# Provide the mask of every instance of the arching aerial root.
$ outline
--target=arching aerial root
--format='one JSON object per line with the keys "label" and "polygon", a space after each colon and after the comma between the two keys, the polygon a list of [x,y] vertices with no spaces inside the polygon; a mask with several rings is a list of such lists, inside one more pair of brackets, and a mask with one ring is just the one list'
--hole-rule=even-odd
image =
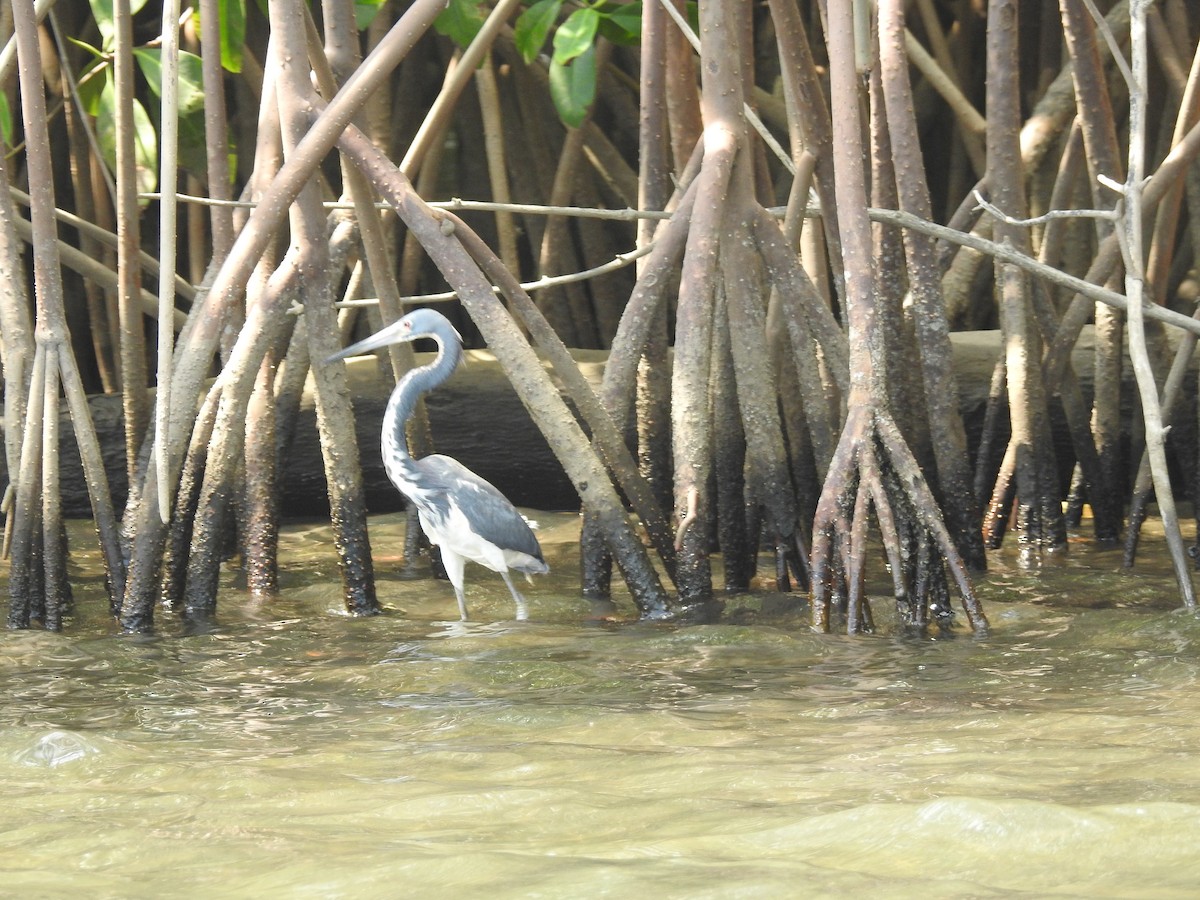
{"label": "arching aerial root", "polygon": [[836,449],[816,512],[813,530],[812,561],[813,629],[828,633],[831,626],[831,609],[835,598],[844,606],[849,634],[872,629],[871,611],[863,590],[870,510],[874,509],[892,574],[895,597],[903,624],[924,629],[932,618],[944,624],[949,618],[947,571],[957,586],[966,618],[976,636],[987,634],[988,625],[961,558],[942,519],[935,498],[890,413],[867,403],[852,408]]}

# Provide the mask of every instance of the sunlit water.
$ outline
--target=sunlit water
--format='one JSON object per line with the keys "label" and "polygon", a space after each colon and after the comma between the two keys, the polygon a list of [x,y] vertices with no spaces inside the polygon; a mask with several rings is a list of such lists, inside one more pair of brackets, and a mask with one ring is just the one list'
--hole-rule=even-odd
{"label": "sunlit water", "polygon": [[623,621],[598,621],[578,598],[571,521],[551,523],[542,536],[556,574],[529,587],[530,622],[510,622],[512,604],[498,576],[469,568],[468,597],[480,625],[447,621],[456,608],[447,582],[402,577],[387,553],[399,540],[394,518],[373,530],[385,616],[359,621],[342,615],[328,535],[318,527],[289,530],[284,597],[252,607],[230,579],[215,633],[187,636],[168,619],[155,639],[118,637],[105,617],[94,556],[80,555],[78,607],[64,634],[0,632],[0,895],[27,897],[655,897],[990,896],[1185,897],[1200,895],[1200,621],[1175,609],[1175,590],[1162,566],[1124,575],[1117,555],[1078,547],[1035,577],[999,560],[979,589],[994,627],[990,638],[914,639],[887,633],[855,638],[811,634],[804,606],[778,597],[734,598],[722,624],[684,626]]}

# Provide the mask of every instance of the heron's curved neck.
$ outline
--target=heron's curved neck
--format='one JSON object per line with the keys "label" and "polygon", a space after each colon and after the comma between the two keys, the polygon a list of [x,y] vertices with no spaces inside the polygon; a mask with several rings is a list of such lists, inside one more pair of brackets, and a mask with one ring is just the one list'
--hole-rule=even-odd
{"label": "heron's curved neck", "polygon": [[461,347],[457,340],[444,338],[434,334],[438,347],[438,353],[432,363],[410,370],[399,382],[390,396],[384,418],[383,441],[386,456],[389,450],[402,460],[410,459],[406,433],[406,424],[411,417],[421,396],[437,387],[447,380],[456,368],[461,358]]}

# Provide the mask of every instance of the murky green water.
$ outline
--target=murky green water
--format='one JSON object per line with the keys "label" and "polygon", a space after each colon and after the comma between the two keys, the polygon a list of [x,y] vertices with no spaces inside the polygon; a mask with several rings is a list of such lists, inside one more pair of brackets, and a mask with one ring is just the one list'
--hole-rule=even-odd
{"label": "murky green water", "polygon": [[[1200,890],[1200,621],[1174,610],[1174,592],[1166,572],[1119,573],[1117,556],[1079,549],[1035,578],[999,564],[980,590],[995,629],[988,640],[818,636],[806,631],[804,610],[749,599],[721,625],[683,627],[590,621],[576,588],[568,522],[542,534],[559,577],[530,588],[531,622],[514,624],[507,592],[496,576],[469,570],[468,597],[483,625],[459,625],[448,583],[401,579],[381,561],[382,598],[396,613],[362,622],[339,615],[331,553],[320,529],[292,529],[285,597],[254,608],[233,588],[222,598],[221,627],[213,634],[135,639],[113,636],[96,591],[83,592],[67,634],[0,633],[0,894],[29,897],[784,897],[1195,896]],[[378,553],[396,544],[393,524],[373,532]],[[95,560],[82,559],[80,577],[95,577]]]}

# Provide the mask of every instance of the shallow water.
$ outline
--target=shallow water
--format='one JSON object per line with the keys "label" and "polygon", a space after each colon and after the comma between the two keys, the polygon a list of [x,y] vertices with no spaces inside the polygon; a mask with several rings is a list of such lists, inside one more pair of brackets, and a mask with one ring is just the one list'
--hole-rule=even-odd
{"label": "shallow water", "polygon": [[1200,621],[1177,610],[1169,574],[1161,567],[1120,573],[1118,555],[1079,547],[1033,576],[999,558],[979,590],[994,627],[990,638],[914,639],[887,633],[855,638],[811,634],[803,605],[776,596],[733,599],[723,624],[680,626],[594,619],[578,597],[571,517],[550,522],[542,534],[555,575],[528,588],[531,622],[511,622],[511,601],[498,576],[468,569],[468,598],[480,625],[445,621],[456,609],[448,583],[402,577],[386,550],[399,544],[396,520],[385,516],[373,529],[385,616],[359,621],[342,616],[328,534],[316,527],[289,528],[284,596],[269,605],[250,605],[230,578],[214,633],[186,636],[169,620],[156,638],[116,637],[104,614],[95,556],[78,555],[78,607],[64,634],[0,632],[0,863],[6,895],[301,897],[728,897],[864,895],[898,897],[1191,897],[1200,890],[1200,660]]}

